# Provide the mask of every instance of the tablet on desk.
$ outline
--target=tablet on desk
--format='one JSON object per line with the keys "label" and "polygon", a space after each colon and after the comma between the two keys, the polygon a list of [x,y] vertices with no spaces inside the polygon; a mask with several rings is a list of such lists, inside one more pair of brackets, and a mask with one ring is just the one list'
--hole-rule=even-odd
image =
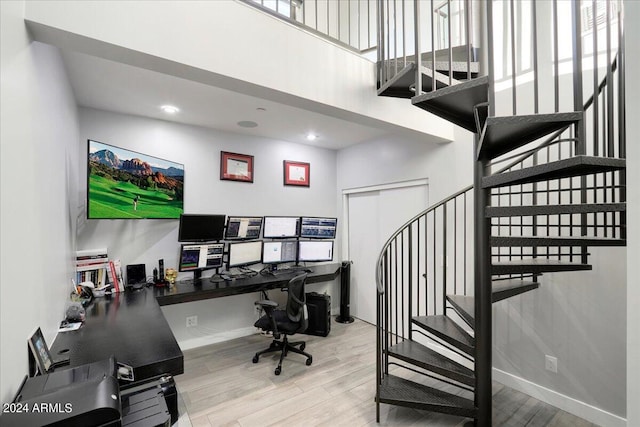
{"label": "tablet on desk", "polygon": [[44,374],[53,371],[56,367],[65,365],[69,363],[69,357],[54,361],[41,331],[40,327],[38,327],[28,340],[28,345],[35,360],[35,363],[39,373]]}

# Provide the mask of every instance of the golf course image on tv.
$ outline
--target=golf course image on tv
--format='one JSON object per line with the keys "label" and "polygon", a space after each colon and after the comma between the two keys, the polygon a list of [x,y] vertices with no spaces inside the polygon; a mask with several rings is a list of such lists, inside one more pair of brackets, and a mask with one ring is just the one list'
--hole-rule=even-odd
{"label": "golf course image on tv", "polygon": [[88,168],[87,215],[88,219],[178,219],[183,211],[184,177],[184,166],[178,163],[143,154],[95,141],[88,140]]}

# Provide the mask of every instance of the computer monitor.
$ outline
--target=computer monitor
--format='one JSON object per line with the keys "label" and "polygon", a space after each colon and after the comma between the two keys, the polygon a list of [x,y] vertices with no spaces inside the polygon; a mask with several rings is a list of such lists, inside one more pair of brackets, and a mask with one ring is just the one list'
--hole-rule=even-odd
{"label": "computer monitor", "polygon": [[229,253],[228,268],[238,267],[251,265],[261,263],[262,259],[262,246],[263,242],[260,240],[255,241],[243,242],[235,242],[229,243]]}
{"label": "computer monitor", "polygon": [[333,250],[334,240],[315,240],[313,241],[299,241],[298,252],[298,262],[310,262],[333,261]]}
{"label": "computer monitor", "polygon": [[271,242],[264,242],[263,245],[262,264],[277,264],[289,262],[295,262],[297,259],[297,251],[298,241],[275,241]]}
{"label": "computer monitor", "polygon": [[259,239],[261,233],[263,218],[261,217],[248,217],[228,216],[225,235],[225,239],[230,240],[255,239]]}
{"label": "computer monitor", "polygon": [[183,242],[205,242],[222,240],[224,236],[224,230],[226,215],[204,214],[181,214],[180,219],[178,241]]}
{"label": "computer monitor", "polygon": [[194,281],[200,279],[202,271],[204,270],[222,267],[223,263],[224,243],[212,243],[210,244],[185,244],[181,245],[178,268],[180,272],[194,272]]}
{"label": "computer monitor", "polygon": [[263,238],[293,238],[298,237],[300,217],[266,216],[264,219],[264,225]]}
{"label": "computer monitor", "polygon": [[337,218],[319,217],[302,217],[300,224],[300,238],[334,239],[336,235],[337,223]]}

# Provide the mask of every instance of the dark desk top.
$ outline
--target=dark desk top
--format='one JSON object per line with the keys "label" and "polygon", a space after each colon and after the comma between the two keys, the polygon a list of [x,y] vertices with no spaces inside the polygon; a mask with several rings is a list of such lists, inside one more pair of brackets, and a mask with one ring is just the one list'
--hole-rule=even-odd
{"label": "dark desk top", "polygon": [[[185,284],[178,284],[172,288],[148,288],[97,298],[86,308],[86,319],[84,325],[78,330],[58,334],[50,350],[55,360],[63,355],[70,358],[70,367],[98,361],[114,355],[117,361],[134,367],[135,381],[156,377],[165,374],[179,375],[184,372],[183,354],[159,306],[214,298],[277,288],[285,286],[292,277],[302,271],[298,270],[276,276],[259,274],[253,277],[218,283],[212,283],[207,279],[203,280],[201,285]],[[312,272],[308,274],[307,283],[316,283],[334,280],[341,272],[339,262],[308,267]]]}
{"label": "dark desk top", "polygon": [[[154,293],[161,306],[246,293],[256,292],[283,287],[297,274],[301,274],[304,270],[293,270],[289,272],[282,270],[278,275],[264,274],[258,274],[252,277],[214,283],[207,278],[202,279],[198,284],[177,282],[173,288],[155,288]],[[310,266],[306,284],[333,281],[340,273],[341,263],[330,263]]]}
{"label": "dark desk top", "polygon": [[58,333],[51,349],[52,356],[56,359],[63,355],[69,356],[71,367],[98,361],[114,355],[117,361],[134,367],[134,376],[136,380],[146,379],[165,374],[179,375],[184,372],[182,352],[153,294],[153,289],[148,288],[137,291],[128,292],[97,298],[86,308],[86,319],[84,324],[79,330]]}

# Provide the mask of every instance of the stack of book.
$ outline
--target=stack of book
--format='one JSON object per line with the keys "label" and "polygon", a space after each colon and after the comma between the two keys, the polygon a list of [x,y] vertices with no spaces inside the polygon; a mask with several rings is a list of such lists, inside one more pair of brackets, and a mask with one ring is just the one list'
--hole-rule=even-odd
{"label": "stack of book", "polygon": [[76,253],[76,282],[80,283],[89,281],[93,283],[96,289],[102,289],[110,285],[115,293],[124,290],[124,285],[122,282],[122,276],[120,260],[109,260],[106,247],[98,249],[78,250]]}

